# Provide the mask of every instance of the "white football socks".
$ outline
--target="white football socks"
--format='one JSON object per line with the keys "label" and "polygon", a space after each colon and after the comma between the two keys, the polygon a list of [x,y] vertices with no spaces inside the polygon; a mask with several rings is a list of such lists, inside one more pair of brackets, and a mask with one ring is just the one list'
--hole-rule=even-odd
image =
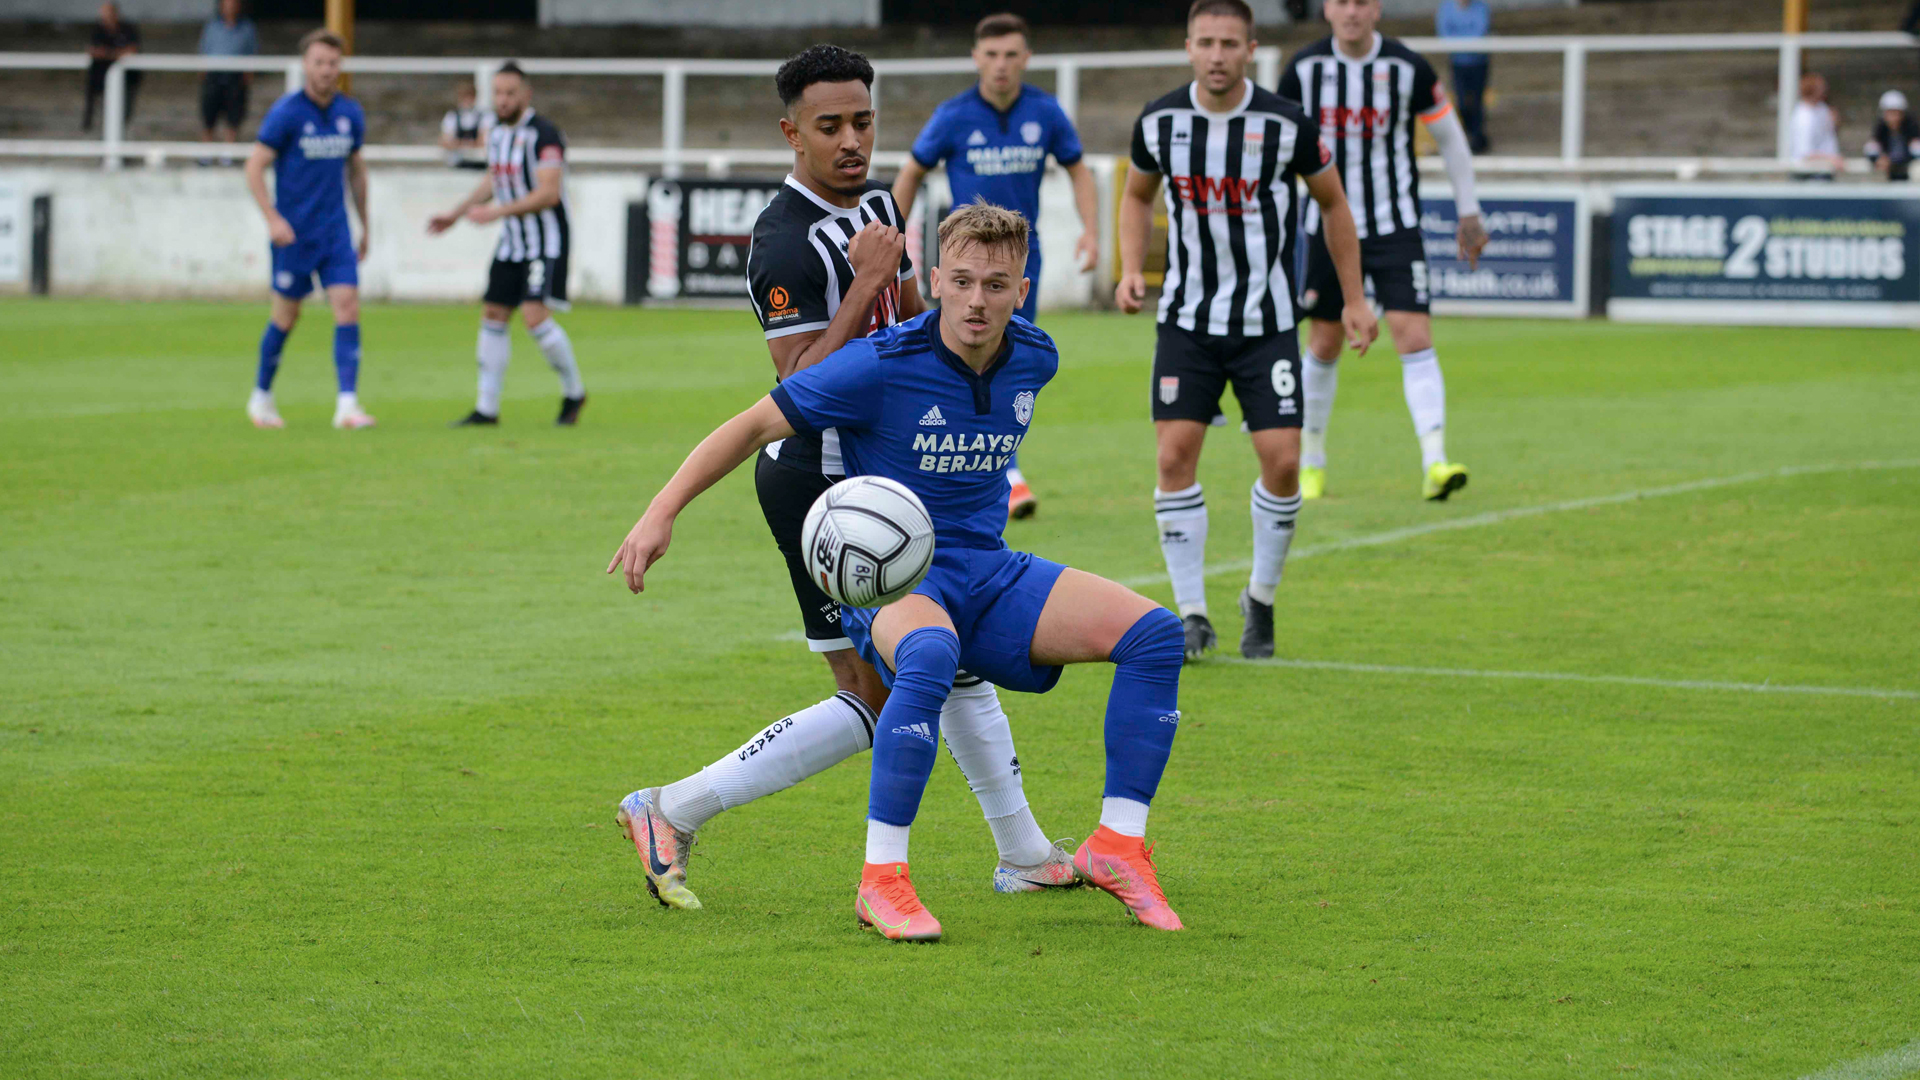
{"label": "white football socks", "polygon": [[1302,448],[1301,464],[1306,467],[1321,468],[1326,467],[1326,433],[1338,385],[1338,358],[1326,361],[1309,350],[1303,350],[1303,386],[1304,406],[1301,442]]}
{"label": "white football socks", "polygon": [[906,863],[908,859],[910,826],[896,826],[869,819],[865,858],[868,863]]}
{"label": "white football socks", "polygon": [[1121,835],[1137,838],[1143,837],[1149,810],[1148,804],[1125,798],[1104,797],[1099,824]]}
{"label": "white football socks", "polygon": [[1204,567],[1208,520],[1202,485],[1197,482],[1190,487],[1169,493],[1156,488],[1154,492],[1155,519],[1159,529],[1161,546],[1179,614],[1184,618],[1191,614],[1207,614]]}
{"label": "white football socks", "polygon": [[1020,486],[1025,484],[1023,473],[1016,467],[1009,467],[1006,472],[1006,476],[1010,486]]}
{"label": "white football socks", "polygon": [[511,348],[506,322],[483,320],[477,343],[478,389],[475,410],[485,416],[498,417],[500,410],[500,402],[506,370],[510,362]]}
{"label": "white football socks", "polygon": [[1423,470],[1446,461],[1444,445],[1445,410],[1445,390],[1440,366],[1433,348],[1403,356],[1403,389],[1413,424],[1421,446]]}
{"label": "white football socks", "polygon": [[940,729],[949,751],[969,783],[992,832],[1000,858],[1017,866],[1033,866],[1045,861],[1053,846],[1038,826],[1024,793],[1010,725],[993,685],[963,673],[949,695],[941,713]]}
{"label": "white football socks", "polygon": [[782,719],[702,771],[662,788],[660,811],[675,827],[693,833],[717,814],[787,788],[871,747],[875,714],[853,693],[843,692]]}
{"label": "white football socks", "polygon": [[573,353],[570,338],[556,320],[551,317],[529,331],[549,364],[560,377],[564,397],[577,400],[585,394],[584,385]]}
{"label": "white football socks", "polygon": [[1282,574],[1286,557],[1295,533],[1295,523],[1303,499],[1299,492],[1283,498],[1272,495],[1257,478],[1251,489],[1251,514],[1253,526],[1253,557],[1248,590],[1253,600],[1271,606]]}

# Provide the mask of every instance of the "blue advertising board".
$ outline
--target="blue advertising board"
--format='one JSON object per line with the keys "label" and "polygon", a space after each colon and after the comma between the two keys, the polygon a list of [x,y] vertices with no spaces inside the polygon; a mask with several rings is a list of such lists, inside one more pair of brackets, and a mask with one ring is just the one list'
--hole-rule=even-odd
{"label": "blue advertising board", "polygon": [[1766,325],[1920,326],[1920,190],[1907,185],[1624,185],[1617,189],[1612,220],[1609,317],[1626,320],[1709,322]]}
{"label": "blue advertising board", "polygon": [[1423,197],[1421,224],[1433,310],[1442,314],[1584,317],[1588,312],[1589,222],[1584,195],[1576,188],[1514,187],[1489,186],[1480,193],[1483,219],[1490,241],[1473,269],[1459,256],[1456,237],[1457,209],[1452,197]]}

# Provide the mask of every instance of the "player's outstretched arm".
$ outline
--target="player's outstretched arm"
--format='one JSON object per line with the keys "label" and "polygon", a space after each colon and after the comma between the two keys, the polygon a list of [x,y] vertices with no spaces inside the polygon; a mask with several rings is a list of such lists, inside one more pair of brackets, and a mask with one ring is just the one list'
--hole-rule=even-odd
{"label": "player's outstretched arm", "polygon": [[1158,193],[1161,180],[1160,174],[1143,170],[1136,165],[1129,168],[1120,203],[1118,230],[1118,241],[1121,257],[1121,276],[1116,288],[1116,303],[1123,312],[1130,314],[1139,312],[1145,303],[1146,287],[1144,267],[1152,217],[1152,201]]}
{"label": "player's outstretched arm", "polygon": [[255,142],[245,165],[245,174],[249,191],[265,219],[273,246],[283,247],[292,244],[296,238],[294,231],[277,210],[267,189],[265,178],[266,169],[274,163],[278,155],[271,147]]}
{"label": "player's outstretched arm", "polygon": [[427,231],[429,235],[437,235],[456,224],[467,212],[469,208],[491,201],[493,194],[492,181],[489,177],[482,179],[468,195],[450,211],[431,217],[428,222]]}
{"label": "player's outstretched arm", "polygon": [[1336,268],[1345,301],[1342,314],[1342,321],[1350,345],[1363,356],[1378,335],[1377,320],[1365,296],[1356,226],[1346,198],[1338,169],[1328,166],[1317,173],[1303,178],[1310,194],[1320,207],[1327,248]]}
{"label": "player's outstretched arm", "polygon": [[1488,239],[1475,189],[1475,177],[1469,141],[1457,114],[1449,108],[1431,119],[1423,118],[1438,147],[1454,193],[1458,222],[1456,240],[1461,255],[1473,269]]}
{"label": "player's outstretched arm", "polygon": [[692,500],[725,477],[761,447],[794,434],[793,427],[770,395],[720,426],[692,451],[678,470],[654,498],[620,546],[605,572],[622,571],[630,592],[644,592],[644,574],[668,550],[674,519]]}
{"label": "player's outstretched arm", "polygon": [[535,213],[558,205],[562,200],[563,168],[542,166],[535,169],[535,188],[526,195],[507,203],[488,207],[476,202],[466,215],[474,224],[485,224],[500,218]]}

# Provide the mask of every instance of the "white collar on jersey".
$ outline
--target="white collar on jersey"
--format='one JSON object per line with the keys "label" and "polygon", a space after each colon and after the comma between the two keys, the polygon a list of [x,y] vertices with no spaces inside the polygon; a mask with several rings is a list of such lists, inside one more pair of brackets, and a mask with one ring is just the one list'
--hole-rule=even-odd
{"label": "white collar on jersey", "polygon": [[1190,83],[1189,90],[1190,101],[1194,109],[1205,116],[1224,119],[1240,115],[1249,108],[1254,91],[1254,82],[1246,77],[1243,81],[1243,92],[1240,102],[1232,109],[1222,112],[1213,111],[1204,107],[1199,100],[1197,82]]}
{"label": "white collar on jersey", "polygon": [[871,192],[863,192],[854,207],[841,207],[826,201],[789,173],[783,182],[797,191],[821,209],[831,215],[840,216],[856,215],[859,211],[860,205]]}
{"label": "white collar on jersey", "polygon": [[1337,39],[1333,41],[1331,51],[1335,59],[1343,63],[1360,64],[1368,63],[1378,58],[1383,44],[1383,37],[1377,30],[1373,35],[1373,39],[1370,49],[1364,56],[1356,58],[1350,56],[1341,50]]}

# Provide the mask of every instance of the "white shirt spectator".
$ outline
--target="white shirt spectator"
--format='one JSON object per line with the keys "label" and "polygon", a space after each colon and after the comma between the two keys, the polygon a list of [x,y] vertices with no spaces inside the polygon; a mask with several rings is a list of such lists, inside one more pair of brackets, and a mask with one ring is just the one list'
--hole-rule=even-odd
{"label": "white shirt spectator", "polygon": [[1795,164],[1810,165],[1824,169],[1836,163],[1841,156],[1834,110],[1824,102],[1810,102],[1803,100],[1795,103],[1790,122],[1789,156]]}

